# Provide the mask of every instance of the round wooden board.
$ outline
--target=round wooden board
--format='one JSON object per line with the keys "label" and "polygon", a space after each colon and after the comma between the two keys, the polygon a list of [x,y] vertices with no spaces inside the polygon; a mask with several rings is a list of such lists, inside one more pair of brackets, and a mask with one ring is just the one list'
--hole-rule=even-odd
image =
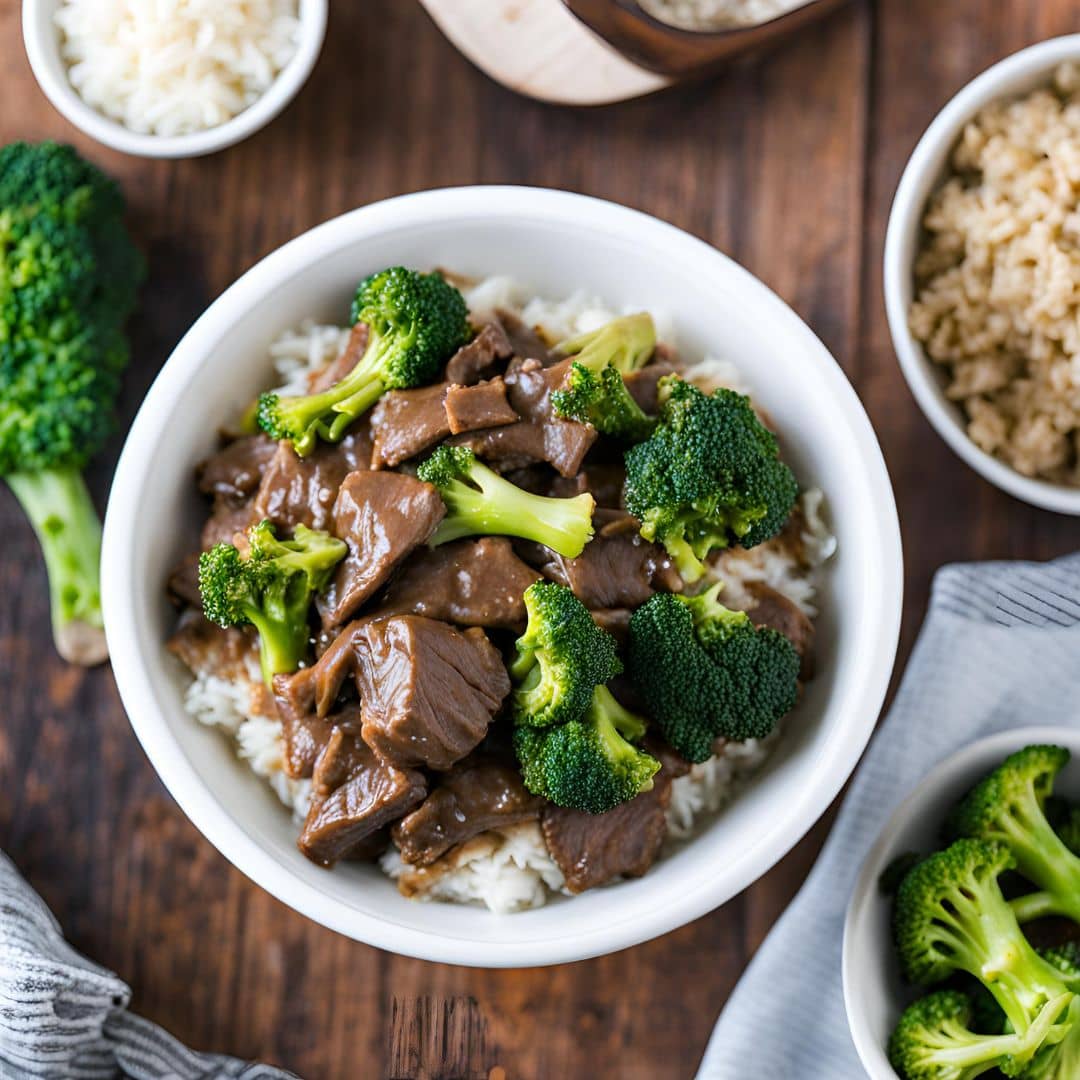
{"label": "round wooden board", "polygon": [[569,12],[560,0],[419,0],[438,26],[464,55],[491,78],[518,93],[546,102],[568,105],[602,105],[644,96],[670,85],[671,79],[637,66],[601,40]]}

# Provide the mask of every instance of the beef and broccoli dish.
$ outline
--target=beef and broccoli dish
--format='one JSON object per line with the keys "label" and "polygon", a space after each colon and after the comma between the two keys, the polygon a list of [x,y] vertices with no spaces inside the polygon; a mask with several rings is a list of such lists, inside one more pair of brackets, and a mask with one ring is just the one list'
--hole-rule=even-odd
{"label": "beef and broccoli dish", "polygon": [[359,283],[346,329],[304,324],[270,348],[282,385],[259,396],[196,473],[210,514],[167,587],[181,614],[170,648],[196,676],[185,697],[190,714],[231,734],[238,752],[298,816],[300,852],[327,869],[344,860],[376,860],[406,895],[517,909],[647,871],[669,839],[684,837],[759,764],[813,672],[814,577],[833,545],[820,519],[820,492],[801,491],[769,425],[721,362],[685,363],[649,313],[612,313],[581,296],[555,304],[529,297],[508,279],[470,280],[394,267]]}

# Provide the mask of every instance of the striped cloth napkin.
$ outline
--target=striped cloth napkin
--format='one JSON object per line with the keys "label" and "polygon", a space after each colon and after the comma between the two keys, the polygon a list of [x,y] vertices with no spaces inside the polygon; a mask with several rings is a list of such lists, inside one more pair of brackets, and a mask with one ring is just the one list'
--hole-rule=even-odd
{"label": "striped cloth napkin", "polygon": [[138,1080],[289,1080],[293,1074],[268,1066],[245,1063],[232,1058],[192,1052],[159,1027],[127,1012],[131,989],[113,973],[89,961],[67,944],[53,915],[4,854],[0,853],[0,1077],[11,1080],[41,1077],[51,1080],[112,1080],[123,1076]]}
{"label": "striped cloth napkin", "polygon": [[945,567],[936,575],[929,611],[895,701],[861,765],[822,852],[803,887],[760,948],[720,1016],[701,1065],[697,1080],[741,1080],[747,1076],[809,1080],[857,1080],[865,1075],[849,1035],[841,987],[842,925],[860,866],[893,810],[936,763],[981,736],[1034,724],[1077,724],[1080,695],[1080,557],[1079,553],[1047,564],[998,562]]}

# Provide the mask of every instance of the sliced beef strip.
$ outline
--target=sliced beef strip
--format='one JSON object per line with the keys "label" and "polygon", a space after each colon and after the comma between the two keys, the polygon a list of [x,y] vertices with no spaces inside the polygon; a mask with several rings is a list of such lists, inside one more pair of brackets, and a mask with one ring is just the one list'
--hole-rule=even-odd
{"label": "sliced beef strip", "polygon": [[659,411],[658,394],[658,382],[665,376],[674,373],[674,368],[668,364],[655,362],[624,375],[624,381],[631,395],[640,408],[649,415],[654,415]]}
{"label": "sliced beef strip", "polygon": [[330,525],[332,509],[339,489],[346,476],[357,467],[357,453],[363,442],[363,433],[350,434],[339,444],[319,443],[310,455],[299,457],[288,441],[280,443],[262,478],[254,504],[254,510],[258,519],[268,519],[281,528],[292,529],[299,524],[324,531]]}
{"label": "sliced beef strip", "polygon": [[297,679],[278,675],[274,681],[274,696],[277,714],[281,720],[282,728],[284,771],[291,777],[298,779],[311,777],[317,760],[335,728],[339,728],[351,734],[359,735],[362,726],[361,709],[357,703],[345,704],[327,715],[321,716],[316,714],[312,680]]}
{"label": "sliced beef strip", "polygon": [[569,359],[546,368],[533,358],[523,362],[513,361],[505,377],[509,402],[522,419],[517,423],[456,436],[451,440],[456,444],[468,446],[480,457],[491,462],[503,472],[540,462],[550,463],[562,476],[571,477],[579,472],[585,455],[596,440],[596,430],[589,425],[562,419],[554,413],[550,399],[550,393],[561,385],[569,368]]}
{"label": "sliced beef strip", "polygon": [[519,771],[515,764],[484,756],[477,756],[458,763],[447,773],[419,807],[393,825],[391,835],[406,863],[427,867],[452,848],[485,831],[517,824],[538,818],[544,800],[530,794],[523,785]]}
{"label": "sliced beef strip", "polygon": [[202,549],[207,551],[219,543],[233,543],[236,534],[245,532],[250,526],[257,523],[260,519],[254,508],[254,500],[235,506],[227,500],[218,499],[210,516],[203,525],[200,538]]}
{"label": "sliced beef strip", "polygon": [[325,628],[332,628],[346,621],[386,582],[394,568],[417,547],[428,539],[445,514],[445,507],[435,487],[403,474],[358,470],[348,475],[340,487],[333,509],[331,533],[348,543],[349,551],[328,587],[316,602]]}
{"label": "sliced beef strip", "polygon": [[277,444],[265,434],[238,437],[195,468],[200,491],[235,504],[244,502],[254,494],[277,448]]}
{"label": "sliced beef strip", "polygon": [[523,359],[535,359],[545,366],[555,361],[558,357],[534,328],[528,325],[514,313],[501,308],[496,310],[496,315],[504,331],[514,356]]}
{"label": "sliced beef strip", "polygon": [[801,659],[800,679],[806,682],[814,676],[814,627],[812,621],[793,601],[763,582],[749,582],[745,587],[755,604],[746,611],[754,625],[772,627],[786,636],[793,644]]}
{"label": "sliced beef strip", "polygon": [[339,727],[332,731],[315,764],[312,777],[312,800],[298,843],[300,850],[315,863],[328,868],[342,858],[372,855],[370,840],[392,821],[403,815],[423,800],[426,790],[424,776],[413,770],[403,770],[378,759],[362,741]]}
{"label": "sliced beef strip", "polygon": [[622,608],[608,608],[591,610],[591,615],[598,626],[614,636],[621,645],[625,645],[629,639],[630,620],[633,613],[628,609]]}
{"label": "sliced beef strip", "polygon": [[683,583],[663,548],[641,539],[637,520],[623,511],[597,510],[594,516],[596,535],[578,558],[568,559],[546,548],[542,549],[547,557],[540,568],[546,577],[568,586],[590,609],[637,608],[657,590],[681,591]]}
{"label": "sliced beef strip", "polygon": [[527,618],[523,597],[525,590],[541,576],[516,556],[510,539],[499,537],[483,537],[452,542],[433,549],[421,549],[412,556],[386,590],[378,609],[378,614],[415,614],[458,624],[521,631]]}
{"label": "sliced beef strip", "polygon": [[356,682],[363,706],[363,738],[381,757],[403,767],[421,766],[444,771],[472,751],[486,735],[491,720],[511,688],[500,654],[477,627],[462,632],[446,623],[411,615],[370,620],[362,624],[353,639],[357,658]]}
{"label": "sliced beef strip", "polygon": [[202,605],[198,576],[199,553],[192,553],[184,558],[171,572],[167,581],[167,592],[171,601],[179,607],[190,606],[201,609]]}
{"label": "sliced beef strip", "polygon": [[213,674],[230,681],[246,679],[248,675],[248,660],[256,646],[253,630],[238,627],[222,628],[210,623],[200,611],[190,610],[181,615],[177,629],[167,643],[167,647],[191,672]]}
{"label": "sliced beef strip", "polygon": [[471,386],[452,385],[443,400],[450,433],[454,434],[517,423],[519,417],[507,400],[505,382],[500,376]]}
{"label": "sliced beef strip", "polygon": [[391,390],[382,395],[371,414],[371,426],[373,434],[372,467],[376,469],[393,468],[445,439],[450,433],[450,424],[443,404],[451,384],[440,383],[435,385],[406,390]]}
{"label": "sliced beef strip", "polygon": [[507,360],[513,355],[513,348],[500,322],[494,320],[484,325],[473,340],[460,348],[448,362],[446,368],[446,378],[449,382],[469,387],[494,374],[499,366],[499,362]]}
{"label": "sliced beef strip", "polygon": [[313,394],[322,392],[329,389],[351,372],[363,357],[366,350],[369,336],[368,327],[362,323],[355,323],[351,330],[345,346],[341,353],[326,366],[313,372],[308,378],[308,392]]}
{"label": "sliced beef strip", "polygon": [[639,877],[645,874],[656,858],[667,832],[666,811],[671,799],[671,782],[677,770],[664,767],[655,775],[652,789],[604,814],[591,814],[547,804],[541,816],[541,825],[547,848],[563,873],[569,891],[576,894],[620,877]]}
{"label": "sliced beef strip", "polygon": [[623,508],[623,489],[625,481],[625,469],[621,464],[611,463],[589,463],[577,475],[569,478],[560,476],[554,477],[548,490],[542,493],[558,497],[573,497],[584,492],[592,493],[598,508],[619,510]]}

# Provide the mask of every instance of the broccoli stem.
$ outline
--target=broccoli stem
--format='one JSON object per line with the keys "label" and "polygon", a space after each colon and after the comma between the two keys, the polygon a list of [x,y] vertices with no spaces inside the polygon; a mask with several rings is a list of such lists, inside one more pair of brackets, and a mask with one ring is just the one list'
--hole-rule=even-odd
{"label": "broccoli stem", "polygon": [[268,603],[265,610],[253,605],[245,605],[245,615],[258,631],[261,669],[265,685],[272,686],[274,674],[295,672],[306,656],[310,632],[305,619],[296,617],[279,605]]}
{"label": "broccoli stem", "polygon": [[100,595],[101,522],[82,477],[76,469],[54,469],[37,472],[8,474],[6,480],[34,528],[43,553],[49,582],[53,631],[58,652],[68,662],[89,666],[103,662],[107,657]]}
{"label": "broccoli stem", "polygon": [[1045,917],[1067,915],[1056,898],[1044,891],[1038,891],[1015,898],[1009,902],[1017,919],[1018,923],[1024,924]]}

